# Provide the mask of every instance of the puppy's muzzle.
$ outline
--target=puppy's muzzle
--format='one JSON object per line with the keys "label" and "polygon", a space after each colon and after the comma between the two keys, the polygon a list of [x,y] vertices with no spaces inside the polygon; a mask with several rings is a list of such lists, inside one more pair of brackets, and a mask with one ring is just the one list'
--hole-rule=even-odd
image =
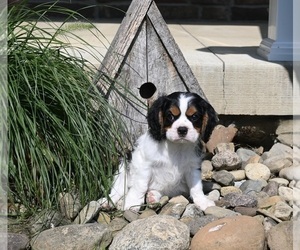
{"label": "puppy's muzzle", "polygon": [[178,127],[177,132],[180,137],[185,137],[187,135],[188,129],[187,127],[181,126],[182,127]]}

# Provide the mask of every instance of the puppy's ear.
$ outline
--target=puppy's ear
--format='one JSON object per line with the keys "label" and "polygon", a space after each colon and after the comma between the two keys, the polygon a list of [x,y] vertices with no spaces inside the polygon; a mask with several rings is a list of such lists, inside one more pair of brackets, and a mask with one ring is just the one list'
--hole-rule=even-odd
{"label": "puppy's ear", "polygon": [[212,132],[214,128],[218,123],[219,120],[216,112],[212,106],[207,102],[205,100],[204,108],[205,106],[205,113],[203,117],[202,132],[202,138],[205,143],[207,143],[210,138]]}
{"label": "puppy's ear", "polygon": [[159,141],[163,139],[165,136],[165,134],[163,132],[163,108],[165,104],[166,98],[166,96],[161,96],[153,103],[148,112],[147,120],[148,122],[149,127],[149,131],[151,135],[154,139]]}

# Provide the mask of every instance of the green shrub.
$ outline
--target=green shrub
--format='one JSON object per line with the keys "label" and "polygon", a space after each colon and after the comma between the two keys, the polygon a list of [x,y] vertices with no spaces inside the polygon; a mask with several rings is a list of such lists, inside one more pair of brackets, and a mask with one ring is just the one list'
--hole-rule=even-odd
{"label": "green shrub", "polygon": [[[126,131],[118,113],[114,110],[95,88],[93,82],[96,68],[82,57],[74,56],[74,50],[78,56],[84,52],[96,57],[97,53],[86,41],[76,36],[73,29],[64,22],[58,28],[45,17],[48,12],[60,12],[68,15],[67,21],[73,21],[83,17],[76,13],[56,6],[45,6],[36,10],[27,9],[22,4],[11,7],[8,13],[8,103],[9,107],[8,118],[9,162],[9,202],[24,205],[28,210],[40,208],[48,208],[58,205],[57,199],[60,192],[75,192],[79,194],[83,206],[88,201],[98,199],[107,192],[111,183],[111,178],[118,163],[120,153],[124,152],[123,148]],[[68,43],[68,36],[85,45],[85,49],[75,48]],[[39,28],[39,21],[48,21],[49,28]],[[90,29],[92,36],[97,31],[95,26],[79,26]]]}

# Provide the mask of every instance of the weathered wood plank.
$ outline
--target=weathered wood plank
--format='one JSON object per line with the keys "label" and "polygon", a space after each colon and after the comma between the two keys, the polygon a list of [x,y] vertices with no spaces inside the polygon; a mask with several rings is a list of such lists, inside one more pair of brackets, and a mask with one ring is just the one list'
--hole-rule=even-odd
{"label": "weathered wood plank", "polygon": [[110,76],[116,76],[130,49],[134,40],[137,36],[138,32],[150,6],[153,0],[139,0],[137,1],[133,1],[128,10],[121,24],[119,29],[116,34],[106,55],[100,67],[99,71]]}
{"label": "weathered wood plank", "polygon": [[204,98],[207,99],[198,82],[186,61],[181,51],[175,41],[158,9],[154,1],[152,3],[147,13],[147,14],[154,28],[161,40],[161,41],[173,62],[180,76],[187,87],[188,87],[188,91],[195,92]]}

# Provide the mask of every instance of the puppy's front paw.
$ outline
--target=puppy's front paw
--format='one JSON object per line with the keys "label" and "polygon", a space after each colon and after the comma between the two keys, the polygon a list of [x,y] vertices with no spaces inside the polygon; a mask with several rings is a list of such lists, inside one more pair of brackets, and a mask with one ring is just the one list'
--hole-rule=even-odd
{"label": "puppy's front paw", "polygon": [[198,206],[199,206],[202,211],[205,211],[208,207],[215,206],[215,205],[214,201],[209,200],[207,197],[203,197],[200,199],[194,199],[194,203]]}
{"label": "puppy's front paw", "polygon": [[108,200],[107,198],[102,198],[97,201],[100,205],[101,208],[107,210],[111,209],[113,206]]}
{"label": "puppy's front paw", "polygon": [[155,190],[150,190],[152,191],[147,192],[146,199],[146,203],[157,203],[159,202],[161,197],[162,197],[161,193]]}

